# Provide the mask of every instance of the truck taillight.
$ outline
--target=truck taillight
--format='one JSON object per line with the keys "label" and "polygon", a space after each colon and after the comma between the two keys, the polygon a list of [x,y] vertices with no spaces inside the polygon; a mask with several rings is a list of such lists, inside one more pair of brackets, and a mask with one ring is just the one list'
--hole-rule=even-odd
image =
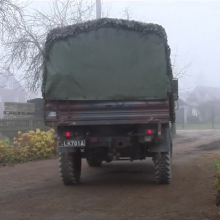
{"label": "truck taillight", "polygon": [[150,135],[154,133],[153,132],[151,129],[147,129],[149,130],[146,130],[146,134]]}
{"label": "truck taillight", "polygon": [[71,137],[73,136],[71,132],[65,132],[65,137],[68,137],[66,138]]}

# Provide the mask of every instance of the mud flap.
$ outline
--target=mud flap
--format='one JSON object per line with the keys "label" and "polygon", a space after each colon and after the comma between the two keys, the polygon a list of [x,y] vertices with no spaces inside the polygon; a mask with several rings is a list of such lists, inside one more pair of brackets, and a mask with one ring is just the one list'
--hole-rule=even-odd
{"label": "mud flap", "polygon": [[157,144],[153,144],[153,145],[149,147],[149,151],[152,152],[159,153],[166,152],[170,152],[172,155],[172,139],[170,129],[168,125],[168,128],[164,128],[162,134],[162,142]]}

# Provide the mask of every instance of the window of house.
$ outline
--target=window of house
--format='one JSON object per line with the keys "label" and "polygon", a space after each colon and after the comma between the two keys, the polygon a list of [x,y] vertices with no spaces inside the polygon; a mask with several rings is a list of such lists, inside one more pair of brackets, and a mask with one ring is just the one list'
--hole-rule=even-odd
{"label": "window of house", "polygon": [[13,82],[9,81],[7,81],[5,87],[7,89],[13,89]]}

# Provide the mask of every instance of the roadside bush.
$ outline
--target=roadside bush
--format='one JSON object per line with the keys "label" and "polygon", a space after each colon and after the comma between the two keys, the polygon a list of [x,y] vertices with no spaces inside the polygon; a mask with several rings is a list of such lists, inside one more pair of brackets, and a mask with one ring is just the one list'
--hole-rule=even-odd
{"label": "roadside bush", "polygon": [[215,190],[216,189],[220,189],[220,163],[216,163],[215,166],[217,173],[217,177],[214,183]]}
{"label": "roadside bush", "polygon": [[19,131],[17,137],[14,138],[13,142],[13,146],[10,146],[9,140],[7,138],[2,141],[0,141],[0,164],[4,166],[8,164],[21,163],[29,161],[37,160],[42,159],[53,158],[56,154],[55,147],[55,143],[53,138],[54,134],[54,130],[52,129],[46,132],[42,131],[39,129],[35,130],[37,131],[30,131],[27,133],[23,133]]}
{"label": "roadside bush", "polygon": [[219,206],[220,204],[220,163],[216,163],[215,166],[217,172],[217,176],[214,182],[214,186],[217,191],[218,189],[218,192],[216,198],[216,205]]}

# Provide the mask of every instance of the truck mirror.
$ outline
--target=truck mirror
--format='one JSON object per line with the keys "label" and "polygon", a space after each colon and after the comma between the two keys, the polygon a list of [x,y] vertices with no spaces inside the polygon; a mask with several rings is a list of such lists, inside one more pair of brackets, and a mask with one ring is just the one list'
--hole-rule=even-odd
{"label": "truck mirror", "polygon": [[177,101],[179,96],[178,95],[178,79],[173,79],[172,81],[173,93],[174,101]]}

